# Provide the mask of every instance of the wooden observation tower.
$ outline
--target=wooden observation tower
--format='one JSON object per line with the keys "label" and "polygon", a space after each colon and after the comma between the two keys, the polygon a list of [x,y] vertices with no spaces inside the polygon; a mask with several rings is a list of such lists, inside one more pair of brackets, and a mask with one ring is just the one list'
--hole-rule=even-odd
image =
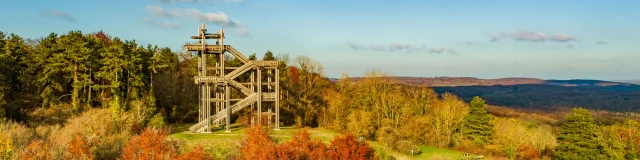
{"label": "wooden observation tower", "polygon": [[[195,82],[199,87],[199,114],[198,123],[189,128],[192,132],[207,133],[211,133],[211,124],[220,125],[224,120],[226,128],[226,132],[231,132],[230,127],[230,119],[231,115],[240,111],[250,105],[252,114],[254,110],[254,105],[257,110],[257,124],[263,124],[262,119],[263,103],[268,102],[273,102],[275,110],[275,130],[279,130],[279,95],[280,90],[279,79],[279,61],[272,61],[250,60],[241,53],[229,45],[224,45],[224,30],[214,33],[208,33],[204,22],[198,29],[198,35],[190,38],[199,40],[197,44],[188,44],[183,47],[187,51],[194,51],[198,53],[198,76],[194,77]],[[224,57],[225,53],[229,53],[244,64],[239,67],[230,67],[225,64]],[[235,80],[240,76],[250,74],[250,82],[239,82]],[[231,89],[237,90],[243,96],[231,98]],[[207,55],[212,55],[219,59],[212,62],[207,62]],[[214,39],[216,44],[207,44],[208,39]],[[269,109],[269,121],[272,121],[271,116],[271,109]],[[266,84],[262,81],[266,79]]]}

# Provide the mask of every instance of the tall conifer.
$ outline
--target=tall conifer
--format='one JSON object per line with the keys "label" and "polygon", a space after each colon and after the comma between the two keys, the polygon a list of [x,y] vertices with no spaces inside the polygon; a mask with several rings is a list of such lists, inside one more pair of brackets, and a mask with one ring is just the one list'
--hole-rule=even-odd
{"label": "tall conifer", "polygon": [[485,108],[485,101],[476,95],[470,103],[470,112],[465,116],[464,121],[464,125],[462,131],[463,135],[468,139],[472,140],[476,144],[483,145],[488,143],[490,138],[493,133],[494,124],[492,120],[492,115],[488,114]]}

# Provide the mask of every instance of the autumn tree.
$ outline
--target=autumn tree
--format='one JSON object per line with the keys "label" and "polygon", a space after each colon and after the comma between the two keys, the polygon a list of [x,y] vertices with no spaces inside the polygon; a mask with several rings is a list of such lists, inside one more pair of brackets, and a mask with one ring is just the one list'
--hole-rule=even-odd
{"label": "autumn tree", "polygon": [[462,131],[463,135],[468,139],[472,140],[475,144],[483,145],[488,143],[493,132],[494,125],[492,120],[492,116],[485,111],[485,103],[483,99],[477,96],[472,99],[469,105],[469,113],[464,118],[464,123]]}
{"label": "autumn tree", "polygon": [[435,145],[439,147],[448,147],[454,144],[454,135],[461,127],[464,121],[464,117],[468,112],[469,109],[467,105],[455,95],[449,93],[445,93],[442,97],[442,101],[436,105],[432,113],[433,118],[432,123],[435,135],[429,135],[437,138]]}
{"label": "autumn tree", "polygon": [[287,70],[290,80],[282,85],[287,95],[285,102],[287,106],[283,108],[292,112],[296,117],[296,121],[299,126],[306,126],[315,123],[316,117],[320,110],[320,108],[324,103],[322,97],[322,92],[327,84],[329,82],[322,76],[323,72],[323,68],[320,63],[312,60],[308,57],[300,56],[295,59],[295,66],[291,66]]}
{"label": "autumn tree", "polygon": [[347,134],[342,136],[336,136],[331,142],[328,148],[328,155],[329,159],[344,159],[363,160],[374,159],[375,155],[374,150],[370,147],[369,147],[367,143],[363,141],[357,141],[355,136],[351,134]]}
{"label": "autumn tree", "polygon": [[495,123],[495,133],[492,135],[491,144],[497,147],[498,151],[511,159],[521,158],[524,159],[530,159],[541,156],[544,151],[552,149],[556,145],[556,141],[550,126],[536,126],[518,119],[510,118],[496,118]]}

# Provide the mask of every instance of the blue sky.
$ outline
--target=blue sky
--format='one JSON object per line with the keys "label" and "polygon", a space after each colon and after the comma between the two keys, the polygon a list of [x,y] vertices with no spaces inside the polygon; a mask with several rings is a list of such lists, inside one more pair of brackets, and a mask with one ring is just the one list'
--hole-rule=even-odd
{"label": "blue sky", "polygon": [[602,79],[607,80],[630,79],[640,79],[640,20],[640,1],[608,1],[594,0],[552,1],[472,0],[430,1],[412,0],[402,1],[380,0],[335,0],[313,1],[289,0],[141,0],[67,0],[47,1],[24,0],[4,2],[0,7],[0,31],[18,34],[28,38],[37,38],[53,32],[65,33],[71,30],[81,30],[87,33],[103,30],[111,35],[126,39],[133,39],[142,44],[153,44],[179,50],[184,43],[193,41],[188,38],[197,34],[197,26],[205,20],[211,32],[225,27],[226,42],[245,54],[256,53],[260,56],[268,50],[278,53],[286,53],[293,57],[300,55],[308,56],[324,64],[325,76],[340,77],[341,73],[347,72],[352,76],[359,76],[374,69],[380,70],[394,76],[436,77],[440,76],[492,78],[513,77],[529,77],[549,79]]}

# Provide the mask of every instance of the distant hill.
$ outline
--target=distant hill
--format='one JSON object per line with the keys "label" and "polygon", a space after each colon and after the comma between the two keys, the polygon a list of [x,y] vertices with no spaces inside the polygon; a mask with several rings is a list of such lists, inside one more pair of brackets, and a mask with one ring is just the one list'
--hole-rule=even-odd
{"label": "distant hill", "polygon": [[[437,77],[433,78],[417,77],[396,77],[401,83],[411,86],[427,86],[433,88],[436,92],[441,93],[449,92],[457,95],[468,102],[475,96],[480,96],[486,100],[488,104],[505,107],[535,109],[542,110],[552,110],[559,107],[583,107],[591,109],[596,109],[614,111],[631,111],[636,112],[640,110],[640,85],[628,83],[597,80],[585,80],[581,79],[567,80],[547,80],[532,78],[515,78],[483,79],[468,77]],[[353,78],[354,82],[363,78]]]}
{"label": "distant hill", "polygon": [[[632,86],[637,84],[632,83],[597,80],[580,79],[564,80],[547,80],[535,78],[528,78],[514,77],[510,78],[488,79],[482,79],[471,77],[394,77],[402,83],[408,85],[426,86],[433,87],[438,87],[449,86],[453,87],[458,86],[483,86],[506,85],[533,84],[541,84],[563,86],[615,86],[619,85],[626,86]],[[356,81],[362,79],[362,77],[352,77],[351,79]],[[330,80],[338,80],[334,78]]]}

